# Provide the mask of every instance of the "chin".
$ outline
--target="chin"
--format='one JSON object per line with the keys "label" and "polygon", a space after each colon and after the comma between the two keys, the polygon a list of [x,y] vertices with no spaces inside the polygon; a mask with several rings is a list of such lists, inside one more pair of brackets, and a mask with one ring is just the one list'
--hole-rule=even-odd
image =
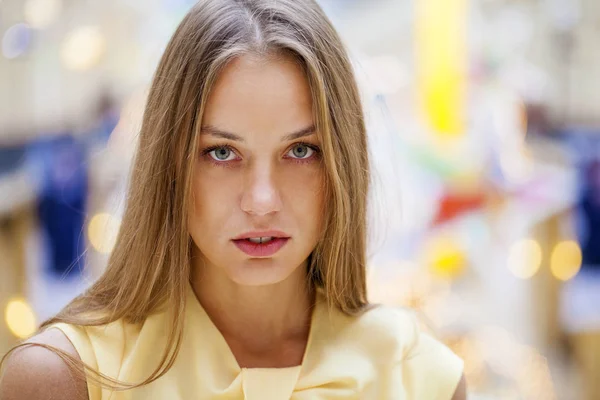
{"label": "chin", "polygon": [[265,258],[261,259],[250,259],[243,262],[227,272],[231,280],[240,285],[251,286],[260,286],[276,284],[283,281],[293,274],[296,268],[289,265],[283,265],[279,262],[271,258]]}

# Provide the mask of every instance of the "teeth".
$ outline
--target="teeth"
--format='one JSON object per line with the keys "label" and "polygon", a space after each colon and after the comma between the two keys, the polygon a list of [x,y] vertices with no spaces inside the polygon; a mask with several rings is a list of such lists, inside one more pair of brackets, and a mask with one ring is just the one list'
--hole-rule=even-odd
{"label": "teeth", "polygon": [[259,237],[257,238],[249,238],[248,240],[254,243],[258,243],[258,244],[267,242],[273,239],[273,237]]}

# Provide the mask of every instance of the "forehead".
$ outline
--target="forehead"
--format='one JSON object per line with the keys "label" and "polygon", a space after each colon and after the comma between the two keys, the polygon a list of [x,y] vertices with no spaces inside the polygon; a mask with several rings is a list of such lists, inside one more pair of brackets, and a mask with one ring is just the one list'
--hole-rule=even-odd
{"label": "forehead", "polygon": [[312,103],[310,87],[302,67],[291,56],[263,57],[245,55],[236,58],[226,65],[215,83],[207,100],[202,124],[215,126],[222,129],[234,132],[287,132],[306,127],[312,123]]}

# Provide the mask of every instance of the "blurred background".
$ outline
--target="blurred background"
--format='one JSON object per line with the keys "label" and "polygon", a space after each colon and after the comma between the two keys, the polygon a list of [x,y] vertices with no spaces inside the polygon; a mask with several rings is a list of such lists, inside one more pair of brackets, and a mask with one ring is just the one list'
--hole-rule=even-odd
{"label": "blurred background", "polygon": [[[369,286],[371,301],[414,308],[427,328],[463,358],[471,399],[600,399],[600,89],[600,1],[588,0],[320,0],[349,49],[363,93],[373,167],[369,253]],[[151,76],[171,34],[194,0],[0,0],[0,314],[0,356],[101,275],[119,228],[130,165]]]}

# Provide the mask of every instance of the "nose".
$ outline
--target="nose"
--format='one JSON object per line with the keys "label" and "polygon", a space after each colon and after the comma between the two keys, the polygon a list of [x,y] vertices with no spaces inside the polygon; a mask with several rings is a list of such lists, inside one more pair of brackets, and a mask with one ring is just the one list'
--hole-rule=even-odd
{"label": "nose", "polygon": [[275,169],[265,163],[260,165],[256,164],[248,169],[244,185],[241,203],[241,209],[246,213],[257,216],[262,216],[274,213],[281,210],[281,199],[276,182]]}

